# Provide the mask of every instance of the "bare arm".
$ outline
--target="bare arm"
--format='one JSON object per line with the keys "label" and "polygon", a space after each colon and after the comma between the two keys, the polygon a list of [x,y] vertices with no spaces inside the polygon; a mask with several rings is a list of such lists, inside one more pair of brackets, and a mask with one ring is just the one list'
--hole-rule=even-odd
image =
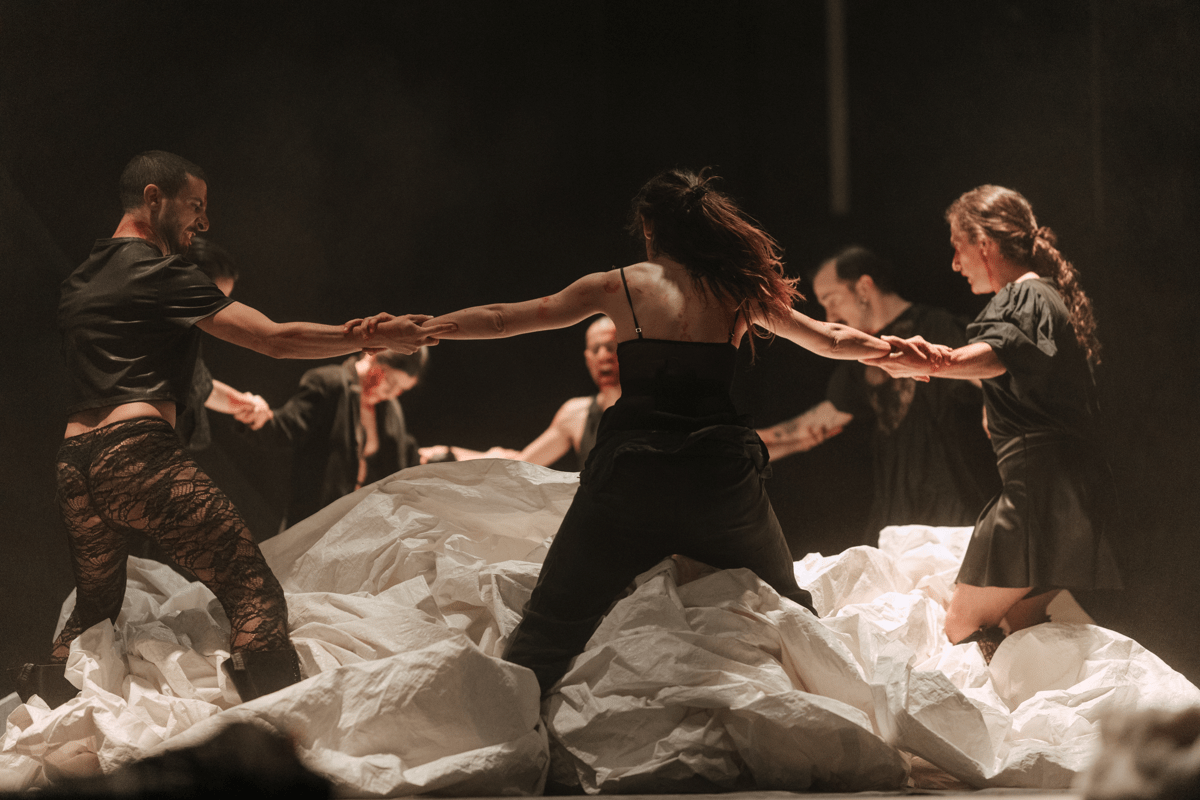
{"label": "bare arm", "polygon": [[981,341],[947,351],[945,357],[939,362],[921,356],[921,347],[928,344],[919,336],[906,340],[888,336],[884,338],[894,349],[892,353],[880,358],[864,359],[863,363],[878,366],[893,377],[926,377],[930,376],[974,381],[996,377],[1005,373],[1006,369],[990,345]]}
{"label": "bare arm", "polygon": [[266,401],[260,396],[239,391],[221,381],[213,379],[213,388],[204,404],[208,409],[234,416],[238,421],[248,425],[255,431],[271,418],[272,413]]}
{"label": "bare arm", "polygon": [[[606,304],[614,292],[605,290],[606,283],[611,284],[613,279],[604,273],[592,273],[579,279],[558,293],[530,301],[484,305],[460,310],[431,319],[423,323],[425,328],[445,326],[454,328],[437,334],[440,339],[485,339],[504,338],[532,332],[563,328],[577,323],[598,312],[607,312]],[[397,319],[385,314],[369,318],[357,329],[380,345],[390,347],[395,336]]]}
{"label": "bare arm", "polygon": [[438,445],[418,448],[422,464],[442,458],[448,454],[452,454],[457,461],[466,461],[487,458],[497,458],[513,460],[519,460],[519,451],[501,447],[493,447],[486,451],[479,451],[456,446]]}
{"label": "bare arm", "polygon": [[518,457],[522,460],[544,466],[549,466],[568,453],[576,448],[586,422],[587,410],[592,400],[589,396],[568,400],[556,413],[549,427],[532,442],[523,449]]}
{"label": "bare arm", "polygon": [[766,445],[771,460],[778,460],[794,453],[806,451],[841,432],[846,424],[853,420],[853,415],[838,410],[830,401],[826,400],[816,405],[797,417],[757,431]]}
{"label": "bare arm", "polygon": [[[590,397],[568,400],[556,414],[549,427],[522,450],[516,451],[494,446],[485,452],[468,450],[464,448],[450,447],[457,460],[471,460],[479,458],[507,458],[545,466],[550,466],[576,447],[577,441],[586,418],[587,408],[591,401]],[[577,431],[577,436],[573,438],[572,431]]]}
{"label": "bare arm", "polygon": [[756,320],[757,324],[816,354],[832,359],[855,360],[887,355],[892,347],[882,340],[846,325],[817,321],[792,309],[787,316],[771,316]]}
{"label": "bare arm", "polygon": [[[353,332],[345,325],[335,326],[303,322],[276,323],[257,310],[243,304],[235,302],[197,323],[198,328],[212,335],[236,345],[276,358],[314,359],[349,354],[367,347],[382,345]],[[409,354],[421,346],[437,344],[438,329],[421,325],[430,318],[425,316],[411,315],[394,318],[393,337],[386,346]]]}

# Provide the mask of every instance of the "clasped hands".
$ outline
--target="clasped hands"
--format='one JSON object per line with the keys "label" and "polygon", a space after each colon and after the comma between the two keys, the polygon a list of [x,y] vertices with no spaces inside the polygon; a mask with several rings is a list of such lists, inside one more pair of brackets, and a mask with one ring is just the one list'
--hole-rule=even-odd
{"label": "clasped hands", "polygon": [[889,335],[878,337],[891,346],[891,352],[882,356],[860,359],[863,364],[880,368],[893,378],[912,378],[919,381],[928,382],[931,374],[950,363],[953,349],[947,346],[928,342],[918,335],[907,339]]}
{"label": "clasped hands", "polygon": [[265,399],[258,395],[244,392],[234,392],[228,398],[232,416],[238,421],[246,425],[252,430],[258,430],[273,418],[273,413]]}
{"label": "clasped hands", "polygon": [[343,329],[347,335],[356,335],[364,339],[364,352],[376,352],[387,349],[406,354],[415,353],[421,346],[433,346],[439,343],[439,337],[457,330],[458,326],[454,323],[442,323],[430,326],[425,324],[434,317],[429,315],[413,314],[398,316],[383,312],[372,316],[351,320],[343,324]]}

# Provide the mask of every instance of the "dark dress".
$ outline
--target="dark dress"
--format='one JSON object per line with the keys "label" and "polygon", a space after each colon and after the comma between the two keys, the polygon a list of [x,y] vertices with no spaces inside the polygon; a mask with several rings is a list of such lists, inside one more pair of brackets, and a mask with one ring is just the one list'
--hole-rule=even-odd
{"label": "dark dress", "polygon": [[972,586],[1033,587],[1038,591],[1062,588],[1097,589],[1120,587],[1120,579],[1104,530],[1113,488],[1107,466],[1095,445],[1095,392],[1090,367],[1071,327],[1069,312],[1053,283],[1041,278],[1012,283],[1002,289],[968,328],[969,341],[989,343],[1007,372],[983,382],[989,428],[1004,488],[979,516],[957,580]]}
{"label": "dark dress", "polygon": [[[856,362],[844,362],[836,368],[827,388],[827,399],[840,411],[874,423],[871,444],[874,492],[863,543],[877,545],[879,529],[892,524],[920,524],[946,526],[972,525],[987,502],[1000,488],[994,456],[982,426],[982,395],[970,382],[953,380],[916,381],[910,378],[890,378],[883,370]],[[955,347],[967,343],[963,328],[948,311],[915,303],[877,334],[908,338],[918,334],[928,341]]]}
{"label": "dark dress", "polygon": [[791,555],[764,488],[767,469],[767,450],[745,417],[736,412],[729,395],[738,350],[730,343],[706,343],[645,339],[640,337],[617,345],[622,374],[622,397],[603,414],[596,444],[581,475],[580,486],[549,551],[522,620],[509,641],[504,658],[533,669],[545,693],[563,676],[607,611],[635,577],[672,554],[682,554],[719,569],[750,568],[781,594],[812,610],[811,595],[796,584]]}

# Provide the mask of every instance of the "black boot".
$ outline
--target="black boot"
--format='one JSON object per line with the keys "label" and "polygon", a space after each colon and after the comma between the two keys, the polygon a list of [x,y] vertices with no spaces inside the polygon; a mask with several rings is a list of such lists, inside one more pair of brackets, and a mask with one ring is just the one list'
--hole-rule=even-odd
{"label": "black boot", "polygon": [[81,691],[65,678],[65,664],[50,664],[40,665],[27,663],[20,667],[9,670],[21,700],[27,703],[34,695],[38,695],[52,709],[64,704],[78,695]]}
{"label": "black boot", "polygon": [[235,652],[222,665],[226,673],[233,682],[243,702],[249,701],[299,682],[302,678],[297,654],[294,648],[290,646],[285,649]]}

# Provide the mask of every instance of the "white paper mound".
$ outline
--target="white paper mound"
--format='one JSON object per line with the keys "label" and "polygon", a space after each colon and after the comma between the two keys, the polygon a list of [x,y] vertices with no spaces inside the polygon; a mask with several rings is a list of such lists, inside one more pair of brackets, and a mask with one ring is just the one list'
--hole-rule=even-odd
{"label": "white paper mound", "polygon": [[60,774],[93,774],[166,749],[199,744],[233,720],[249,720],[288,732],[306,764],[331,779],[342,796],[375,797],[427,794],[486,796],[539,793],[547,779],[593,792],[669,793],[723,789],[885,791],[906,785],[912,755],[974,787],[1066,788],[1087,768],[1098,744],[1098,721],[1110,711],[1200,704],[1200,691],[1132,640],[1093,625],[1055,621],[1005,639],[989,668],[974,645],[948,646],[941,632],[943,609],[970,529],[904,527],[884,529],[879,548],[858,547],[828,558],[813,553],[795,565],[798,581],[812,591],[821,619],[781,597],[746,570],[715,572],[670,559],[644,575],[607,616],[556,692],[541,705],[533,673],[497,658],[535,582],[542,557],[577,487],[577,476],[512,461],[481,460],[408,469],[342,500],[263,545],[264,552],[288,593],[291,630],[307,680],[243,705],[218,666],[227,657],[228,623],[210,592],[156,563],[131,558],[127,596],[117,625],[97,624],[75,642],[67,674],[84,691],[53,712],[37,699],[12,710],[0,749],[0,791],[35,787]]}

